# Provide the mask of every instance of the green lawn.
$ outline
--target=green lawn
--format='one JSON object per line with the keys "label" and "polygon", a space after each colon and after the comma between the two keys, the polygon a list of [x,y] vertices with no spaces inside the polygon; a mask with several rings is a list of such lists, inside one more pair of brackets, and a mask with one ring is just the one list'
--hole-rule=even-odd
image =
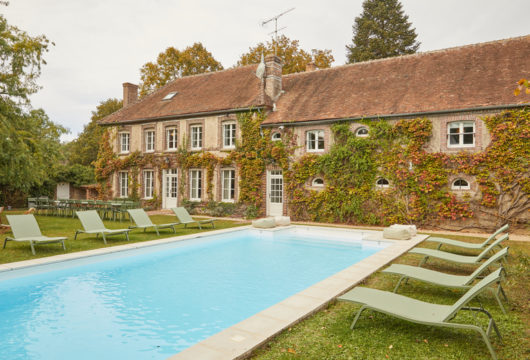
{"label": "green lawn", "polygon": [[[66,249],[66,253],[68,253],[126,244],[128,243],[123,235],[107,236],[107,245],[104,244],[100,236],[97,240],[95,234],[81,234],[74,240],[75,231],[82,228],[80,221],[76,218],[37,215],[36,218],[42,233],[47,236],[67,236],[68,240],[65,241]],[[65,254],[60,243],[40,245],[36,245],[36,256],[32,255],[29,243],[9,241],[4,249],[0,251],[0,264],[5,263],[61,254]],[[176,234],[170,229],[160,229],[160,236],[156,236],[156,232],[153,228],[149,228],[144,234],[143,230],[136,229],[131,231],[129,237],[131,243],[184,235],[214,230],[211,226],[205,225],[201,231],[193,223],[185,229],[183,225],[176,226]],[[215,221],[215,229],[221,229],[246,225],[247,223],[223,220]],[[176,217],[167,215],[155,215],[150,217],[153,223],[158,224],[177,222]],[[127,220],[121,221],[104,221],[105,226],[110,229],[125,228],[132,224]],[[6,235],[11,235],[10,231],[0,235],[2,246]],[[21,212],[11,211],[6,214],[16,214]],[[5,217],[2,215],[2,222],[5,222]]]}
{"label": "green lawn", "polygon": [[[365,311],[352,332],[349,328],[355,314],[360,307],[352,303],[336,302],[331,304],[325,309],[283,332],[254,353],[253,360],[278,359],[424,359],[490,359],[488,349],[476,332],[437,328],[414,324],[379,313]],[[491,312],[499,327],[505,344],[501,344],[492,332],[492,343],[499,359],[530,359],[530,268],[530,243],[509,241],[510,254],[507,266],[508,277],[504,285],[509,299],[507,306],[508,314],[504,316],[493,297],[485,294],[480,299],[484,307]],[[435,303],[452,304],[460,297],[463,292],[429,285],[412,280],[400,287],[400,294]],[[387,275],[377,272],[370,277],[361,285],[391,291],[399,276]],[[474,267],[456,265],[432,259],[425,266],[439,271],[457,274],[469,274]],[[457,315],[454,321],[487,325],[486,316],[480,315],[475,319],[471,314]],[[412,254],[400,257],[395,262],[414,265],[419,263],[420,257]],[[457,239],[476,242],[484,239],[464,237],[451,237]]]}

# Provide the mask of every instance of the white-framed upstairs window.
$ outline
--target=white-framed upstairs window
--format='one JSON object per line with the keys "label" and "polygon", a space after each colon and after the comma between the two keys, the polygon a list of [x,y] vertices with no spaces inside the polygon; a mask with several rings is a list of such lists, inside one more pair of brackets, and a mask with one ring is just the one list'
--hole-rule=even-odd
{"label": "white-framed upstairs window", "polygon": [[324,187],[324,180],[321,178],[317,178],[313,179],[311,184],[313,188],[314,187]]}
{"label": "white-framed upstairs window", "polygon": [[324,130],[310,130],[312,131],[307,131],[306,136],[306,150],[309,152],[313,152],[324,151]]}
{"label": "white-framed upstairs window", "polygon": [[128,197],[128,172],[124,171],[119,171],[118,174],[119,195],[120,198],[124,198]]}
{"label": "white-framed upstairs window", "polygon": [[221,170],[221,178],[222,192],[221,201],[226,202],[234,202],[235,196],[235,170],[231,169]]}
{"label": "white-framed upstairs window", "polygon": [[274,132],[273,134],[272,132],[271,139],[273,141],[281,141],[281,133],[279,132]]}
{"label": "white-framed upstairs window", "polygon": [[386,188],[390,187],[390,184],[388,180],[384,178],[380,178],[376,180],[376,187],[379,188]]}
{"label": "white-framed upstairs window", "polygon": [[123,133],[119,133],[119,137],[120,153],[129,153],[130,149],[130,134],[127,132],[121,132]]}
{"label": "white-framed upstairs window", "polygon": [[168,127],[170,128],[166,128],[166,150],[177,150],[178,143],[177,138],[178,133],[176,128],[174,127]]}
{"label": "white-framed upstairs window", "polygon": [[146,130],[145,133],[145,152],[154,152],[155,148],[155,131],[153,130]]}
{"label": "white-framed upstairs window", "polygon": [[231,149],[235,148],[236,140],[236,123],[234,122],[226,122],[222,124],[222,134],[223,148],[227,149]]}
{"label": "white-framed upstairs window", "polygon": [[369,136],[369,132],[367,127],[361,126],[363,127],[359,127],[355,132],[356,137],[367,137]]}
{"label": "white-framed upstairs window", "polygon": [[190,172],[189,176],[190,180],[189,179],[190,185],[190,200],[193,201],[201,201],[202,197],[202,170],[196,169],[191,169]]}
{"label": "white-framed upstairs window", "polygon": [[458,147],[471,147],[475,146],[475,121],[458,121],[456,122],[451,122],[447,124],[447,146],[451,148]]}
{"label": "white-framed upstairs window", "polygon": [[452,182],[451,187],[452,190],[470,190],[470,183],[466,180],[459,178],[457,179],[456,179]]}
{"label": "white-framed upstairs window", "polygon": [[191,139],[191,150],[200,150],[202,149],[203,139],[203,131],[202,125],[193,125],[190,127],[191,135],[190,133]]}
{"label": "white-framed upstairs window", "polygon": [[149,199],[153,198],[154,182],[154,171],[152,170],[145,170],[143,171],[144,189],[144,197],[145,199]]}

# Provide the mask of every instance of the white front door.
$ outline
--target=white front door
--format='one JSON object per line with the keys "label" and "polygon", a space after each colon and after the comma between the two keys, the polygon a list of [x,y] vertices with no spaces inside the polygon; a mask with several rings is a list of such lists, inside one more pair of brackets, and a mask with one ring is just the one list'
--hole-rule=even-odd
{"label": "white front door", "polygon": [[163,200],[162,207],[165,209],[169,209],[177,206],[178,190],[178,169],[168,169],[164,170],[163,181]]}
{"label": "white front door", "polygon": [[283,176],[281,170],[268,170],[267,173],[267,216],[279,216],[283,215]]}

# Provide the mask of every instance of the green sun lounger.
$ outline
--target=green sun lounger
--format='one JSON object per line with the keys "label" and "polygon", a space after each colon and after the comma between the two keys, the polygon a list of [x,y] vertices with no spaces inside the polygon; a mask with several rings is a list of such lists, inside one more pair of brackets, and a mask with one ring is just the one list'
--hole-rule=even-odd
{"label": "green sun lounger", "polygon": [[77,236],[79,233],[96,234],[96,239],[101,233],[104,243],[107,244],[106,235],[117,235],[124,234],[128,242],[129,240],[128,234],[132,229],[107,229],[104,225],[101,219],[96,210],[90,210],[88,211],[76,211],[77,216],[81,222],[84,230],[76,230],[74,239],[77,239]]}
{"label": "green sun lounger", "polygon": [[143,228],[145,233],[147,228],[152,227],[156,230],[157,235],[160,235],[158,229],[171,228],[175,234],[176,233],[175,226],[180,223],[155,224],[151,220],[147,214],[143,209],[139,208],[140,209],[129,209],[127,210],[129,214],[131,219],[136,224],[133,226],[129,226],[130,229],[139,228]]}
{"label": "green sun lounger", "polygon": [[[472,273],[466,276],[448,274],[420,267],[398,264],[393,264],[381,272],[400,275],[402,275],[393,290],[395,294],[403,280],[412,279],[451,288],[468,289],[472,287],[472,283],[484,272],[492,265],[508,255],[508,248],[504,248],[488,259],[483,263]],[[502,294],[505,300],[508,300],[500,282],[496,290],[490,287],[503,313],[506,313],[505,309],[498,294]]]}
{"label": "green sun lounger", "polygon": [[434,242],[439,244],[437,249],[440,249],[442,245],[448,245],[470,249],[483,249],[493,241],[495,240],[497,235],[507,231],[509,229],[509,225],[507,224],[497,230],[482,243],[472,243],[450,239],[443,238],[439,237],[429,237],[424,241],[430,242]]}
{"label": "green sun lounger", "polygon": [[67,238],[65,237],[51,237],[43,236],[34,215],[30,214],[26,215],[7,215],[6,217],[9,224],[10,224],[13,237],[6,237],[4,241],[3,248],[5,249],[7,241],[16,241],[20,242],[27,241],[30,243],[32,254],[35,255],[35,245],[54,243],[61,243],[64,250],[66,250],[64,242]]}
{"label": "green sun lounger", "polygon": [[215,228],[214,221],[215,219],[198,220],[193,220],[193,219],[188,212],[184,207],[178,207],[176,208],[172,208],[170,209],[174,212],[178,219],[180,223],[178,224],[184,224],[185,229],[186,228],[188,223],[189,224],[195,223],[198,225],[199,229],[202,229],[201,224],[211,224],[213,228]]}
{"label": "green sun lounger", "polygon": [[472,256],[460,255],[439,250],[424,248],[414,248],[407,253],[412,254],[417,254],[425,256],[420,263],[419,266],[424,265],[430,257],[442,259],[448,261],[465,264],[479,264],[483,259],[487,257],[488,253],[492,252],[495,247],[500,245],[500,243],[504,241],[509,239],[509,235],[505,233],[505,235],[496,240],[492,243],[484,250],[478,255]]}
{"label": "green sun lounger", "polygon": [[[362,304],[351,325],[352,330],[364,310],[372,310],[414,323],[433,326],[472,330],[478,332],[487,346],[492,358],[497,359],[496,355],[489,338],[492,329],[494,329],[502,344],[502,339],[499,331],[490,313],[481,307],[470,307],[466,305],[478,295],[487,290],[490,285],[501,282],[503,269],[501,268],[490,274],[475,285],[470,289],[457,301],[452,305],[442,305],[425,302],[390,292],[363,287],[356,287],[337,299],[339,300]],[[450,322],[457,314],[461,310],[468,310],[486,314],[490,320],[486,331],[481,327],[475,325]]]}

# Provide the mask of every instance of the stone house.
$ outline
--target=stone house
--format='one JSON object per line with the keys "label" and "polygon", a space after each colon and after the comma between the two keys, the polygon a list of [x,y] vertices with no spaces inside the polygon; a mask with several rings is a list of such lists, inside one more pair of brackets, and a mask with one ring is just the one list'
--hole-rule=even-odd
{"label": "stone house", "polygon": [[[181,147],[190,152],[208,151],[219,157],[228,156],[241,136],[236,114],[259,109],[268,113],[261,128],[271,130],[272,140],[281,140],[285,130],[294,133],[299,144],[294,156],[299,157],[307,153],[322,154],[327,152],[334,140],[329,127],[338,122],[347,122],[358,137],[369,136],[368,130],[361,120],[382,119],[395,122],[401,119],[429,118],[433,126],[433,134],[425,149],[431,152],[481,152],[490,144],[490,136],[481,118],[504,110],[529,106],[528,98],[515,97],[513,91],[518,80],[530,76],[530,35],[516,38],[346,65],[320,70],[311,65],[302,73],[282,75],[282,60],[274,55],[266,56],[263,63],[177,79],[142,99],[137,99],[137,85],[123,83],[124,108],[100,121],[100,125],[109,127],[113,134],[113,149],[120,158],[135,152],[157,156],[169,164]],[[179,205],[185,200],[206,201],[206,177],[204,168],[179,169],[170,167],[164,168],[147,167],[138,172],[141,199],[149,199],[159,193],[163,209]],[[290,214],[284,197],[282,169],[269,164],[263,177],[263,196],[267,215]],[[238,202],[238,173],[237,166],[219,165],[213,170],[214,201]],[[125,197],[129,195],[130,172],[125,170],[114,173],[111,183],[114,197]],[[477,193],[477,185],[472,177],[462,174],[451,177],[448,185],[456,192]],[[307,186],[317,189],[326,185],[323,178],[314,178]],[[374,186],[389,186],[387,179],[379,178]],[[183,170],[187,180],[183,185]]]}

